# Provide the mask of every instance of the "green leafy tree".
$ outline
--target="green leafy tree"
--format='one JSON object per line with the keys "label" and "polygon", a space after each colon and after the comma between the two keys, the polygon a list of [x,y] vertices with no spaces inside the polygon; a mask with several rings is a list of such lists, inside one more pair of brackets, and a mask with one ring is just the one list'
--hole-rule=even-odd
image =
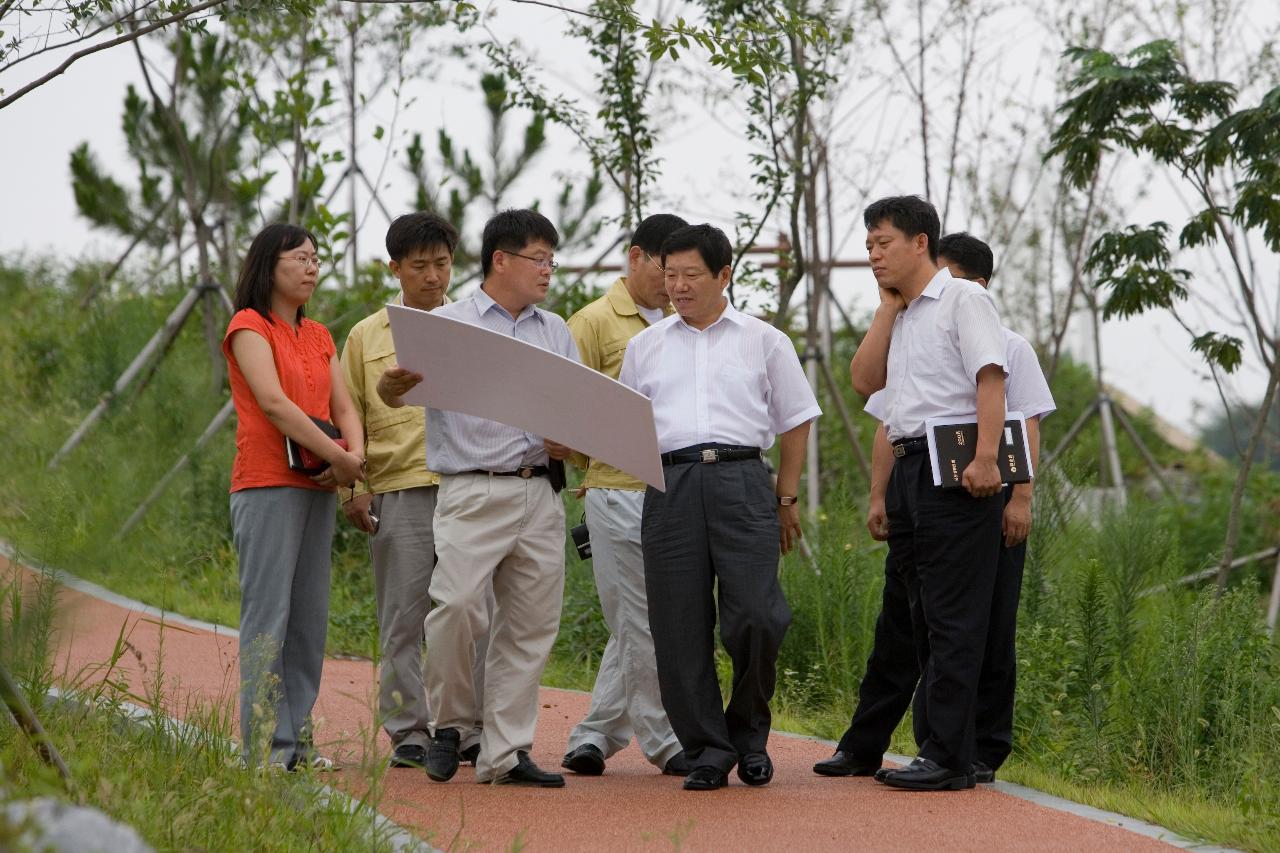
{"label": "green leafy tree", "polygon": [[117,179],[101,170],[87,142],[80,145],[71,155],[72,184],[80,213],[96,226],[157,249],[173,248],[180,280],[185,278],[181,260],[188,249],[195,248],[197,283],[206,289],[203,298],[204,326],[216,385],[221,385],[223,364],[220,348],[222,299],[217,294],[217,275],[226,278],[238,263],[238,246],[257,214],[253,203],[268,177],[246,174],[243,169],[249,125],[249,106],[223,84],[236,62],[236,49],[231,39],[179,32],[168,43],[172,74],[165,80],[146,62],[140,62],[144,80],[142,91],[129,85],[124,101],[123,126],[128,152],[138,172],[138,189],[129,192]]}
{"label": "green leafy tree", "polygon": [[[1077,68],[1070,85],[1072,96],[1060,107],[1049,156],[1061,158],[1066,179],[1079,188],[1087,184],[1105,153],[1118,149],[1172,170],[1193,192],[1199,207],[1176,229],[1163,221],[1114,228],[1094,240],[1085,266],[1105,295],[1104,316],[1128,317],[1153,310],[1170,312],[1192,336],[1191,345],[1215,371],[1234,372],[1248,353],[1260,361],[1269,377],[1236,478],[1218,578],[1221,591],[1238,541],[1241,504],[1251,465],[1261,444],[1280,378],[1280,329],[1267,307],[1265,273],[1252,261],[1250,240],[1260,240],[1271,253],[1280,253],[1280,169],[1275,152],[1280,151],[1280,86],[1264,93],[1255,105],[1238,109],[1238,86],[1226,81],[1197,79],[1188,69],[1175,42],[1162,40],[1142,45],[1122,57],[1099,49],[1074,48],[1067,53]],[[1177,250],[1211,251],[1227,271],[1230,301],[1240,308],[1234,323],[1218,328],[1193,327],[1180,310],[1194,284],[1190,271],[1174,264]]]}

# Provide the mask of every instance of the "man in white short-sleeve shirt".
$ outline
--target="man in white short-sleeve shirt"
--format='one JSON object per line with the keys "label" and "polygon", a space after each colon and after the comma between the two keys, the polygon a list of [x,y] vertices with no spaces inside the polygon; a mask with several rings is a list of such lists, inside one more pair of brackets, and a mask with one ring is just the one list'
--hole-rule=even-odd
{"label": "man in white short-sleeve shirt", "polygon": [[[1027,538],[1031,525],[1032,482],[1006,488],[1002,543],[992,600],[988,639],[979,681],[975,728],[975,781],[990,783],[1011,749],[1016,667],[1015,632]],[[913,633],[910,600],[917,599],[899,574],[887,570],[874,650],[861,686],[859,705],[838,749],[848,755],[880,755],[887,749],[892,735],[915,694],[913,720],[919,744],[928,732],[926,692],[916,690],[920,672],[917,657],[927,656],[927,637]],[[1057,409],[1033,348],[1022,336],[1005,328],[1007,365],[1006,408],[1025,414],[1033,469],[1038,462],[1040,420]],[[988,287],[994,265],[991,250],[985,243],[963,232],[944,236],[939,243],[939,261],[954,275]],[[883,424],[876,430],[871,491],[867,525],[873,538],[883,541],[889,536],[885,508],[885,485],[894,460]],[[851,775],[847,762],[832,758],[815,764],[815,772],[825,775]],[[866,403],[866,413],[883,422],[885,391],[874,393]]]}
{"label": "man in white short-sleeve shirt", "polygon": [[[648,488],[642,509],[641,534],[650,623],[662,702],[692,770],[684,781],[686,790],[712,790],[726,786],[731,768],[749,786],[770,782],[774,768],[766,750],[778,652],[791,616],[778,579],[778,558],[801,536],[797,498],[810,422],[821,413],[789,337],[765,322],[738,312],[723,295],[731,274],[732,249],[722,230],[700,224],[672,232],[661,248],[667,289],[677,313],[637,334],[628,344],[619,380],[651,398],[667,491]],[[726,709],[722,703],[714,658],[717,609],[721,639],[733,663],[732,692]],[[778,436],[781,448],[776,488],[760,456]]]}
{"label": "man in white short-sleeve shirt", "polygon": [[[919,615],[912,628],[915,649],[929,649],[917,662],[923,672],[922,690],[928,703],[928,724],[917,759],[908,767],[876,777],[886,784],[910,790],[954,790],[974,787],[973,721],[999,554],[1003,505],[995,459],[1005,415],[1005,337],[993,302],[981,285],[958,279],[936,265],[940,227],[934,206],[916,196],[879,199],[864,211],[869,258],[881,292],[881,305],[850,367],[855,389],[866,395],[884,388],[884,426],[894,460],[885,491],[889,549],[885,573],[894,574],[911,597],[911,611]],[[926,419],[977,413],[978,435],[975,460],[962,473],[963,488],[943,489],[933,485],[924,435]],[[866,727],[852,726],[833,757],[814,769],[825,775],[872,775],[879,767],[883,750],[858,738]],[[899,694],[869,669],[860,693],[859,713],[889,713]],[[875,659],[892,623],[883,612],[877,624]]]}

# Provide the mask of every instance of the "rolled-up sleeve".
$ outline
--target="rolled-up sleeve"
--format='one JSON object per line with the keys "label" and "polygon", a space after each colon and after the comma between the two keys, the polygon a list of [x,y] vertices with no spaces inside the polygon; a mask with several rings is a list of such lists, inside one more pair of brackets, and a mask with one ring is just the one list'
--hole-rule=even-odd
{"label": "rolled-up sleeve", "polygon": [[1020,336],[1010,336],[1007,349],[1008,355],[1006,391],[1007,408],[1011,411],[1021,411],[1025,417],[1046,417],[1056,411],[1056,405],[1032,345]]}

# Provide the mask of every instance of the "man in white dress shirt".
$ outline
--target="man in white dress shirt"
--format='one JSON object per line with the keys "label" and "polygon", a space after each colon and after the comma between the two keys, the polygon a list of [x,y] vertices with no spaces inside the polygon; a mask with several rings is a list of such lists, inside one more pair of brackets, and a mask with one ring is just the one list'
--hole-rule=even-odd
{"label": "man in white dress shirt", "polygon": [[[778,580],[778,560],[801,536],[797,498],[809,423],[821,413],[788,336],[764,322],[736,311],[723,294],[730,278],[731,246],[723,232],[706,224],[676,230],[662,246],[667,291],[677,313],[633,337],[627,348],[619,381],[651,397],[667,490],[647,489],[642,512],[642,542],[650,620],[663,705],[692,769],[683,784],[688,791],[724,788],[735,763],[741,780],[750,785],[766,785],[774,774],[767,747],[778,652],[791,616]],[[714,661],[717,603],[721,638],[733,664],[732,692],[726,709],[722,703]],[[760,455],[778,436],[781,448],[776,489]]]}
{"label": "man in white dress shirt", "polygon": [[[537,720],[539,681],[558,631],[564,580],[564,508],[551,480],[556,462],[570,456],[571,449],[517,428],[458,412],[428,408],[426,460],[441,477],[434,521],[437,562],[428,591],[435,604],[424,622],[428,654],[424,679],[433,722],[426,760],[428,778],[447,782],[458,770],[461,733],[472,727],[478,711],[472,673],[477,644],[489,629],[488,600],[494,601],[483,688],[482,731],[476,781],[543,787],[564,787],[563,775],[542,771],[529,756]],[[578,361],[577,347],[562,317],[535,307],[546,298],[559,234],[547,218],[534,210],[504,210],[485,224],[480,251],[484,281],[474,295],[435,309],[438,314],[477,325]],[[391,407],[404,405],[400,397],[423,378],[397,366],[382,373],[378,394]]]}
{"label": "man in white dress shirt", "polygon": [[[865,395],[886,388],[884,423],[895,459],[886,489],[889,552],[886,569],[901,575],[906,588],[918,594],[922,624],[914,627],[916,637],[928,636],[928,658],[921,661],[929,727],[917,758],[909,767],[884,774],[884,783],[909,790],[952,790],[974,787],[974,717],[1000,547],[1003,504],[996,455],[1005,416],[1005,337],[992,299],[980,285],[958,279],[936,265],[940,226],[934,206],[916,196],[881,198],[864,211],[869,258],[881,292],[881,305],[851,365],[854,388]],[[971,415],[976,411],[978,422],[976,456],[962,474],[962,490],[934,487],[926,451],[925,420],[931,417]]]}
{"label": "man in white dress shirt", "polygon": [[[921,669],[918,659],[928,659],[928,637],[913,631],[913,625],[923,625],[922,614],[911,611],[919,605],[918,588],[890,562],[887,566],[881,613],[877,622],[874,645],[859,692],[859,703],[833,757],[814,764],[816,774],[832,776],[883,776],[888,772],[879,769],[893,732],[915,695],[913,722],[919,746],[928,736],[927,692],[916,689]],[[1015,638],[1017,610],[1031,518],[1032,482],[1006,489],[1003,519],[1003,534],[975,714],[975,781],[994,782],[994,774],[1011,750],[1016,665]],[[1038,463],[1040,420],[1057,409],[1033,348],[1022,336],[1005,328],[1007,365],[1006,404],[1009,411],[1021,411],[1026,417],[1029,450],[1034,468]],[[889,537],[884,490],[895,459],[884,428],[886,391],[880,390],[867,401],[866,412],[882,422],[876,432],[867,526],[873,538],[882,542]],[[944,236],[939,242],[939,262],[955,276],[988,286],[994,268],[992,252],[985,243],[963,232]]]}

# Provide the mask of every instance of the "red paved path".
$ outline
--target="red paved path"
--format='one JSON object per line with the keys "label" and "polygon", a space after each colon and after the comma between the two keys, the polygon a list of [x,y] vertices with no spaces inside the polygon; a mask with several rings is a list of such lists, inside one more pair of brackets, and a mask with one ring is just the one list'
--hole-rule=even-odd
{"label": "red paved path", "polygon": [[[866,779],[827,779],[812,774],[811,763],[830,754],[829,746],[809,739],[775,735],[769,745],[777,770],[771,786],[747,789],[732,776],[730,788],[716,792],[683,792],[680,778],[664,777],[644,761],[635,745],[611,759],[603,778],[569,777],[560,791],[474,785],[472,768],[465,765],[448,785],[429,782],[421,771],[388,771],[380,811],[442,849],[475,851],[510,849],[516,840],[531,851],[664,850],[850,851],[1151,851],[1177,848],[1137,834],[1048,808],[981,786],[973,791],[937,794],[900,792]],[[64,588],[58,630],[58,669],[92,678],[109,657],[123,626],[130,647],[116,670],[143,696],[161,662],[170,713],[182,717],[194,703],[231,702],[237,677],[235,637],[177,625],[163,626],[154,618]],[[346,767],[328,780],[359,794],[367,782],[358,766],[372,716],[375,672],[365,661],[327,660],[316,714],[320,747]],[[545,768],[557,768],[570,728],[587,712],[587,695],[545,688],[533,758]],[[376,748],[383,754],[390,748],[380,732]]]}

